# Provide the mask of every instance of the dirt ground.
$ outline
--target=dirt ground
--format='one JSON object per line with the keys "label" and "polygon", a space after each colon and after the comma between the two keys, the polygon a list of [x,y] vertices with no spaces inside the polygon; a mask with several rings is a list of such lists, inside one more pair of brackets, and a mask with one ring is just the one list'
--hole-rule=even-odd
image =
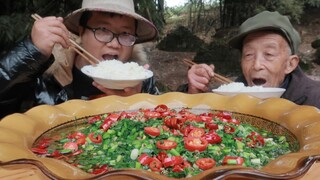
{"label": "dirt ground", "polygon": [[179,85],[186,83],[187,83],[187,76],[188,66],[186,65],[182,62],[183,58],[186,58],[191,59],[195,56],[196,52],[170,52],[158,50],[153,43],[150,43],[146,45],[149,47],[147,51],[149,60],[150,68],[154,73],[156,81],[161,85],[166,86],[164,87],[158,87],[161,89],[165,89],[165,91],[175,91]]}
{"label": "dirt ground", "polygon": [[[175,91],[179,85],[187,83],[187,74],[188,66],[182,62],[183,58],[187,58],[191,59],[196,56],[196,52],[171,52],[158,50],[155,43],[145,43],[146,50],[149,58],[150,69],[154,72],[156,81],[158,82],[158,88],[165,92]],[[320,17],[313,19],[306,23],[298,25],[296,27],[300,34],[302,39],[302,43],[300,49],[301,55],[305,57],[304,59],[314,59],[314,54],[316,50],[311,47],[311,42],[317,39],[317,37],[320,38]],[[315,80],[320,80],[320,66],[312,62],[312,68],[305,73],[311,78]],[[233,76],[229,78],[234,78]]]}

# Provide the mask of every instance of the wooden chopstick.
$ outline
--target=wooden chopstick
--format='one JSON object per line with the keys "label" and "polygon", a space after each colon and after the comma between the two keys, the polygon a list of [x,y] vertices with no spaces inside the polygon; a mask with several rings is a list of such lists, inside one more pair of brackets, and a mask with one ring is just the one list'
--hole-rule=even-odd
{"label": "wooden chopstick", "polygon": [[[225,84],[234,82],[230,79],[216,73],[215,73],[213,78],[220,82]],[[189,66],[191,67],[192,66],[196,64],[196,63],[191,60],[187,59],[183,59],[183,62]]]}
{"label": "wooden chopstick", "polygon": [[98,63],[97,61],[97,63],[92,60],[89,58],[83,53],[74,46],[69,46],[80,55],[92,65],[94,65]]}
{"label": "wooden chopstick", "polygon": [[[70,47],[74,50],[86,60],[91,64],[93,65],[99,63],[100,61],[87,51],[83,48],[76,42],[73,39],[69,38],[69,42],[70,41],[72,45]],[[42,19],[42,17],[37,14],[33,14],[31,15],[33,19],[38,20]]]}

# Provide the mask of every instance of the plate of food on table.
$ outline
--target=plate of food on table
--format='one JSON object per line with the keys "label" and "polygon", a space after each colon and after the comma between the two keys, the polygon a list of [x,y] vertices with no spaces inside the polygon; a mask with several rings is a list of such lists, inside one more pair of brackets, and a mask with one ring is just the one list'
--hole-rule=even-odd
{"label": "plate of food on table", "polygon": [[278,98],[265,99],[253,98],[246,94],[227,96],[212,93],[194,94],[196,95],[173,92],[160,95],[139,94],[127,97],[109,96],[89,101],[79,100],[73,100],[54,106],[44,105],[35,107],[23,114],[17,113],[6,117],[0,121],[0,171],[3,177],[9,177],[17,174],[17,170],[25,172],[33,172],[32,177],[44,178],[85,179],[97,178],[162,179],[185,179],[194,178],[198,179],[217,178],[267,178],[271,179],[284,178],[302,178],[310,168],[319,158],[319,123],[320,114],[317,108],[309,106],[299,106],[287,100]]}

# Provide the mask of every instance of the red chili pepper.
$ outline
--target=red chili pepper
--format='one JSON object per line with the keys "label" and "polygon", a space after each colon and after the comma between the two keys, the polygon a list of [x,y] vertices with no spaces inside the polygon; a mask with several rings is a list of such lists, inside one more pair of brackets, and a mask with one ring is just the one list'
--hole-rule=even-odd
{"label": "red chili pepper", "polygon": [[233,134],[231,133],[235,132],[235,128],[234,127],[225,125],[224,128],[225,133],[229,134]]}
{"label": "red chili pepper", "polygon": [[49,152],[45,149],[41,148],[32,148],[32,150],[31,148],[32,152],[39,154],[46,154]]}
{"label": "red chili pepper", "polygon": [[175,117],[170,117],[172,118],[165,119],[164,122],[165,125],[171,128],[178,129],[179,127],[177,121],[179,120]]}
{"label": "red chili pepper", "polygon": [[217,117],[222,121],[224,122],[228,122],[228,120],[232,119],[231,114],[227,112],[219,112],[221,113],[217,113],[216,116]]}
{"label": "red chili pepper", "polygon": [[153,158],[149,165],[149,168],[153,171],[157,172],[161,172],[161,168],[163,167],[162,163],[157,158]]}
{"label": "red chili pepper", "polygon": [[112,113],[108,115],[105,119],[106,120],[110,120],[114,122],[118,121],[120,117],[120,114],[114,113]]}
{"label": "red chili pepper", "polygon": [[206,122],[205,125],[206,128],[210,130],[217,130],[218,128],[218,124],[217,124],[210,122]]}
{"label": "red chili pepper", "polygon": [[101,120],[101,116],[93,116],[95,117],[90,117],[92,118],[88,119],[88,123],[91,124],[95,123],[96,121],[100,121]]}
{"label": "red chili pepper", "polygon": [[199,120],[196,121],[209,123],[211,122],[213,118],[207,115],[203,114],[202,114],[198,116],[198,117]]}
{"label": "red chili pepper", "polygon": [[145,117],[148,118],[152,119],[153,118],[157,118],[161,117],[161,114],[159,112],[153,111],[147,111],[145,112],[144,113]]}
{"label": "red chili pepper", "polygon": [[46,148],[49,146],[52,140],[51,138],[42,138],[37,144],[37,148],[45,149]]}
{"label": "red chili pepper", "polygon": [[168,107],[166,105],[162,104],[159,105],[154,108],[154,109],[156,112],[163,113],[168,111]]}
{"label": "red chili pepper", "polygon": [[139,160],[140,164],[145,165],[143,166],[150,164],[150,163],[153,159],[154,158],[150,157],[145,153],[141,154],[138,158],[138,162]]}
{"label": "red chili pepper", "polygon": [[172,169],[173,172],[181,172],[185,169],[183,169],[183,165],[174,165]]}
{"label": "red chili pepper", "polygon": [[104,173],[108,171],[108,167],[105,163],[105,165],[103,165],[99,168],[95,169],[90,173],[92,174],[100,174]]}
{"label": "red chili pepper", "polygon": [[158,153],[157,157],[163,164],[164,159],[168,157],[168,156],[166,152],[163,151]]}
{"label": "red chili pepper", "polygon": [[242,165],[244,162],[244,158],[237,156],[225,156],[223,160],[222,159],[222,164],[225,165]]}
{"label": "red chili pepper", "polygon": [[206,150],[206,149],[208,145],[208,141],[203,138],[187,137],[185,137],[184,140],[184,145],[187,150],[192,152],[197,151],[201,152],[202,151]]}
{"label": "red chili pepper", "polygon": [[74,152],[78,150],[78,144],[75,142],[66,142],[63,146],[64,149],[69,149],[73,151],[71,152]]}
{"label": "red chili pepper", "polygon": [[196,163],[196,164],[200,169],[205,170],[209,169],[215,166],[216,165],[216,161],[214,159],[210,158],[201,158],[197,160]]}
{"label": "red chili pepper", "polygon": [[105,119],[103,123],[100,127],[102,129],[105,131],[106,131],[111,127],[114,122],[113,120],[109,119]]}
{"label": "red chili pepper", "polygon": [[188,136],[191,131],[197,127],[195,127],[193,126],[189,124],[190,125],[185,126],[185,127],[180,129],[180,131],[184,136]]}
{"label": "red chili pepper", "polygon": [[169,166],[173,167],[172,166],[181,164],[185,161],[184,160],[181,156],[173,156],[171,157],[166,157],[163,161],[162,163],[164,167],[169,167]]}
{"label": "red chili pepper", "polygon": [[99,134],[95,137],[94,138],[95,133],[93,132],[88,135],[88,136],[91,141],[97,144],[102,142],[102,138],[101,134]]}
{"label": "red chili pepper", "polygon": [[85,138],[86,136],[86,135],[80,132],[75,132],[68,136],[69,139],[74,139]]}
{"label": "red chili pepper", "polygon": [[264,146],[265,142],[263,137],[259,134],[256,132],[251,132],[251,134],[246,137],[248,141],[247,144],[249,147],[255,147],[257,144],[261,146]]}
{"label": "red chili pepper", "polygon": [[240,137],[236,137],[233,139],[240,141],[242,141],[244,139]]}
{"label": "red chili pepper", "polygon": [[189,132],[188,137],[196,137],[200,138],[205,135],[205,130],[202,128],[195,127],[194,129]]}
{"label": "red chili pepper", "polygon": [[58,157],[62,155],[58,150],[55,150],[54,152],[49,155],[53,157]]}
{"label": "red chili pepper", "polygon": [[72,156],[75,156],[80,154],[84,152],[83,151],[81,148],[80,150],[78,150],[72,153]]}
{"label": "red chili pepper", "polygon": [[222,142],[222,138],[215,132],[213,131],[209,131],[208,133],[204,135],[204,138],[209,142],[207,143],[213,144],[217,144]]}
{"label": "red chili pepper", "polygon": [[165,150],[169,150],[174,148],[178,145],[177,144],[175,141],[169,140],[160,140],[156,142],[156,147],[159,149]]}

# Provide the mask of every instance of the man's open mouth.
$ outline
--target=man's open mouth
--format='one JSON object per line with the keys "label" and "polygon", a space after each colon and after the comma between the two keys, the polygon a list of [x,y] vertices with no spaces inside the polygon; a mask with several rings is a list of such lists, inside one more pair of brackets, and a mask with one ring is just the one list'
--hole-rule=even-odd
{"label": "man's open mouth", "polygon": [[101,57],[105,60],[109,60],[118,59],[118,55],[113,55],[105,54]]}
{"label": "man's open mouth", "polygon": [[252,80],[253,84],[257,86],[261,86],[265,84],[266,82],[266,80],[261,78],[257,78]]}

